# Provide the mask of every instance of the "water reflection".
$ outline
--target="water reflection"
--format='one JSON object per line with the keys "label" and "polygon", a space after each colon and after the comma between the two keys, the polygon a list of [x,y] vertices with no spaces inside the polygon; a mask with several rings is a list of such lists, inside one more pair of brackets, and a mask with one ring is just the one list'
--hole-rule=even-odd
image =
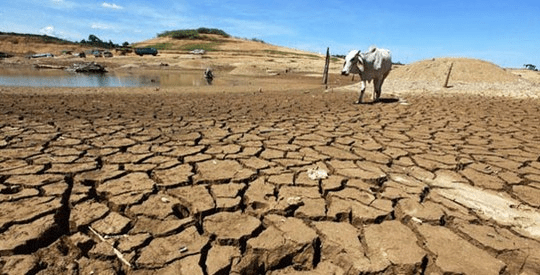
{"label": "water reflection", "polygon": [[[159,82],[159,85],[163,87],[184,86],[203,86],[210,85],[213,83],[212,81],[208,82],[204,75],[199,72],[175,72],[169,73],[163,73],[152,76],[156,78],[156,82]],[[228,85],[227,81],[222,79],[217,85]]]}
{"label": "water reflection", "polygon": [[208,85],[212,85],[213,78],[214,78],[212,69],[209,68],[208,67],[204,73],[204,77]]}
{"label": "water reflection", "polygon": [[73,73],[57,70],[30,70],[0,69],[0,86],[7,86],[51,87],[138,87],[167,86],[196,86],[211,85],[213,79],[206,78],[199,72],[157,72],[144,75],[133,73],[115,73],[95,74]]}
{"label": "water reflection", "polygon": [[105,74],[95,74],[73,73],[61,71],[41,70],[32,70],[28,71],[19,71],[15,73],[11,72],[0,71],[0,85],[9,86],[51,87],[133,87],[157,85],[157,83],[145,82],[145,80],[140,78],[128,75],[118,75],[109,73]]}

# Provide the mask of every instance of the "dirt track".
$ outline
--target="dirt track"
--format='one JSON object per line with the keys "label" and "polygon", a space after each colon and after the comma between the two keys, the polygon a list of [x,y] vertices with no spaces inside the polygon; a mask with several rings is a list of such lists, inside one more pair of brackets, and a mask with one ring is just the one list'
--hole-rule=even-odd
{"label": "dirt track", "polygon": [[[387,96],[382,104],[353,105],[356,93],[308,91],[291,92],[209,93],[115,89],[94,91],[90,89],[26,89],[5,87],[0,89],[0,270],[2,274],[249,274],[261,273],[282,274],[456,274],[538,274],[540,267],[540,109],[540,101],[466,96],[405,96],[407,104]],[[329,178],[313,180],[307,175],[314,169],[325,170]]]}

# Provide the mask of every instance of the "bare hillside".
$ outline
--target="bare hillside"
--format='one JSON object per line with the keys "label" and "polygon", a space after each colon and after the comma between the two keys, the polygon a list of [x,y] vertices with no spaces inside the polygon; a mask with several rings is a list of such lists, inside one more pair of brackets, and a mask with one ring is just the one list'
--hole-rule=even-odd
{"label": "bare hillside", "polygon": [[[191,70],[203,70],[209,67],[235,75],[262,76],[270,76],[294,72],[306,74],[321,74],[324,66],[324,55],[273,45],[257,40],[250,40],[211,34],[205,34],[196,39],[178,39],[170,37],[158,37],[132,44],[131,47],[155,47],[160,53],[155,57],[146,56],[140,57],[131,52],[124,56],[120,56],[118,52],[113,51],[115,57],[106,59],[100,58],[95,61],[103,64],[111,70],[128,68],[153,69],[162,69],[165,64],[168,69]],[[28,54],[41,53],[51,53],[58,57],[53,59],[27,61],[22,59],[17,60],[16,64],[37,63],[44,63],[54,65],[67,65],[75,61],[72,56],[60,56],[63,51],[79,51],[91,49],[74,43],[50,43],[36,38],[13,35],[0,35],[0,52],[12,53],[21,58]],[[331,64],[331,72],[340,72],[341,59],[333,58]],[[202,49],[206,51],[204,55],[192,54],[193,49]],[[86,61],[94,61],[94,56],[87,56]],[[14,60],[4,62],[15,62]]]}
{"label": "bare hillside", "polygon": [[0,34],[0,52],[4,52],[20,56],[37,53],[50,53],[58,55],[63,51],[82,51],[89,48],[73,43],[71,43],[58,40],[51,40],[49,41],[40,36],[29,36],[6,34]]}
{"label": "bare hillside", "polygon": [[254,53],[259,52],[280,51],[288,53],[302,54],[306,54],[306,52],[284,47],[276,46],[259,41],[230,37],[225,37],[220,35],[206,34],[200,39],[177,39],[170,37],[159,37],[140,42],[134,44],[135,47],[154,47],[166,52],[188,51],[194,49],[206,49],[210,51],[241,51],[247,53],[249,52]]}

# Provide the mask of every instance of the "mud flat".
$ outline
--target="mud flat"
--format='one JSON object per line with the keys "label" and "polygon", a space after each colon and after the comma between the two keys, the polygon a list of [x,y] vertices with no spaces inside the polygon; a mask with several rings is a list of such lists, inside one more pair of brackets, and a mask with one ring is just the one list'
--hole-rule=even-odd
{"label": "mud flat", "polygon": [[383,92],[384,103],[353,105],[356,93],[303,88],[274,90],[271,82],[261,90],[192,92],[181,89],[117,88],[100,89],[16,88],[0,87],[0,246],[0,274],[414,274],[537,274],[540,267],[539,207],[540,200],[540,100],[532,99],[427,93],[392,96]]}

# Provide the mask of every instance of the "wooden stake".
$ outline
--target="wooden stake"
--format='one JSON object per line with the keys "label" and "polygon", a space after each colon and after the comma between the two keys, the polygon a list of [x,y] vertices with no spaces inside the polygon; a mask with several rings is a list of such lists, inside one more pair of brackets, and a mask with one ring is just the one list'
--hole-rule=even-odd
{"label": "wooden stake", "polygon": [[130,268],[132,267],[128,260],[126,260],[122,253],[113,246],[113,245],[106,241],[106,239],[95,230],[91,227],[89,226],[88,228],[92,233],[98,237],[100,241],[104,242],[111,246],[115,254],[118,258],[120,260],[126,265]]}
{"label": "wooden stake", "polygon": [[453,62],[452,62],[449,68],[446,78],[445,82],[443,86],[444,88],[448,88],[448,84],[450,76],[451,71],[453,66]]}
{"label": "wooden stake", "polygon": [[323,84],[325,84],[325,86],[328,82],[328,76],[329,66],[330,58],[329,47],[327,47],[327,50],[325,64],[323,75]]}

